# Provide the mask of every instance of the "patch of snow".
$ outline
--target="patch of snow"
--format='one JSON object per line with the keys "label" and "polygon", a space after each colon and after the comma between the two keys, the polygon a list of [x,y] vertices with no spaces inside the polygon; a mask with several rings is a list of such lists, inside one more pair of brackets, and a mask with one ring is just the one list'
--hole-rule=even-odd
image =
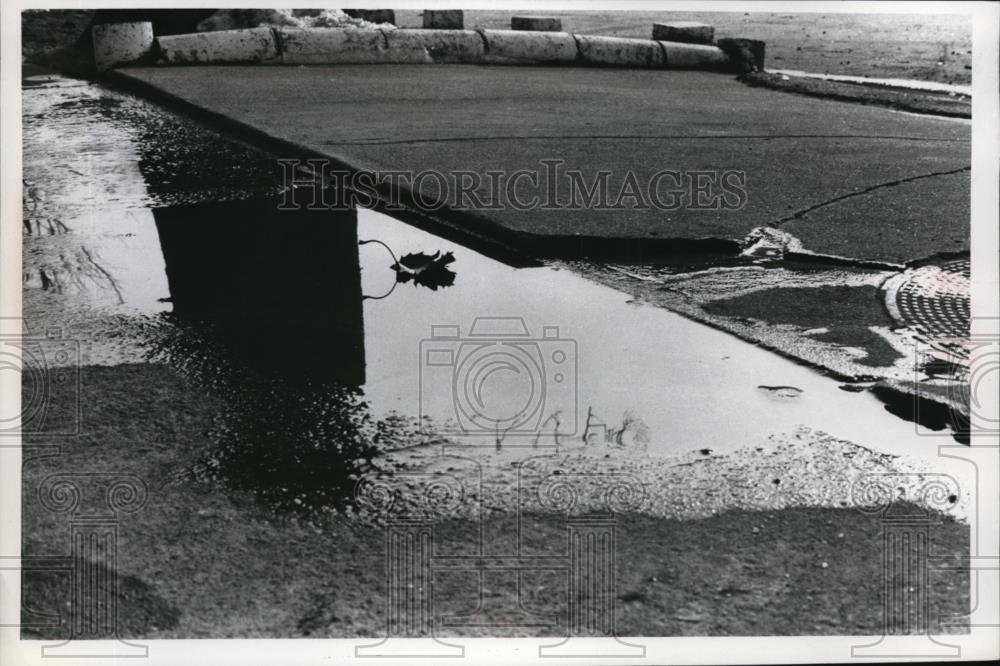
{"label": "patch of snow", "polygon": [[949,84],[930,81],[890,78],[873,78],[858,76],[814,73],[797,70],[779,69],[768,69],[769,72],[781,75],[784,81],[789,77],[813,78],[838,82],[843,82],[933,92],[942,92],[957,95],[972,96],[972,86]]}
{"label": "patch of snow", "polygon": [[197,31],[202,32],[252,28],[264,26],[323,29],[336,28],[350,28],[368,30],[395,29],[394,25],[386,23],[379,24],[352,17],[339,9],[304,10],[282,9],[221,9],[198,24]]}

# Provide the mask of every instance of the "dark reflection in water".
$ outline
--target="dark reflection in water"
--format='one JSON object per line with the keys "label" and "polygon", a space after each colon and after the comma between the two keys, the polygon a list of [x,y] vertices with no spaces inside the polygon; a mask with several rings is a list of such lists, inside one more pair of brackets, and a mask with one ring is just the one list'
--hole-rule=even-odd
{"label": "dark reflection in water", "polygon": [[154,210],[174,312],[180,317],[206,319],[219,324],[229,346],[251,366],[290,380],[306,377],[321,377],[350,385],[361,385],[365,382],[364,337],[356,211],[278,211],[276,200],[250,200],[222,203],[208,203]]}
{"label": "dark reflection in water", "polygon": [[154,353],[223,399],[225,407],[212,434],[215,446],[195,468],[198,475],[252,491],[272,507],[313,513],[339,507],[349,498],[353,475],[363,468],[378,446],[378,433],[360,389],[365,380],[364,331],[356,211],[278,211],[276,199],[255,199],[221,203],[204,203],[153,210],[165,262],[175,325],[173,335],[159,338]]}

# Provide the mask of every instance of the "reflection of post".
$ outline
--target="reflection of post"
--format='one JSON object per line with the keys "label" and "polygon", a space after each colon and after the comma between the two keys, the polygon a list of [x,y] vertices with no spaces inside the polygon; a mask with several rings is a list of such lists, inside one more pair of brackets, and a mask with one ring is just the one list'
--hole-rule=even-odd
{"label": "reflection of post", "polygon": [[[914,504],[889,500],[893,491],[905,487],[902,475],[870,475],[861,479],[861,484],[871,486],[863,490],[871,497],[873,492],[881,493],[878,509],[882,514],[882,577],[881,598],[883,622],[883,635],[874,643],[852,646],[852,656],[859,658],[907,657],[911,658],[960,656],[960,647],[937,642],[931,635],[929,587],[929,560],[930,528],[935,522],[929,512]],[[925,501],[932,501],[945,490],[948,477],[940,474],[941,479],[935,479],[924,486],[916,496]]]}
{"label": "reflection of post", "polygon": [[287,378],[318,377],[356,386],[365,383],[363,312],[355,210],[278,210],[279,198],[177,206],[153,210],[164,256],[174,314],[216,322],[223,327],[228,347],[253,367]]}
{"label": "reflection of post", "polygon": [[[148,657],[148,647],[125,642],[118,637],[118,604],[119,586],[117,559],[119,512],[135,512],[146,503],[146,488],[141,479],[128,475],[81,474],[77,475],[55,474],[43,480],[39,496],[44,506],[53,512],[67,512],[71,514],[71,552],[72,566],[70,639],[62,643],[42,646],[42,657]],[[79,512],[82,495],[95,486],[101,486],[105,499],[102,509],[91,513]]]}

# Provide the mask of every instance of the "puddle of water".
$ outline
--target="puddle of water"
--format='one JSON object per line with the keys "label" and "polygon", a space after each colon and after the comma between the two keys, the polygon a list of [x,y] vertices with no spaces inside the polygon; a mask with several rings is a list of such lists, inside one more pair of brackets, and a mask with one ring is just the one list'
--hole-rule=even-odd
{"label": "puddle of water", "polygon": [[[337,492],[347,487],[347,461],[369,456],[372,422],[393,417],[469,444],[504,447],[610,440],[663,456],[701,450],[723,453],[805,426],[887,453],[934,457],[938,441],[917,436],[913,425],[893,417],[872,394],[843,392],[835,381],[764,350],[660,308],[632,303],[626,294],[554,267],[516,268],[372,210],[297,213],[276,211],[274,161],[123,95],[76,83],[29,88],[25,94],[25,171],[24,288],[26,317],[39,329],[62,325],[84,344],[84,362],[111,365],[148,361],[150,349],[182,370],[194,368],[228,404],[215,463],[238,460],[242,474],[288,481],[311,469],[316,488],[331,488],[327,471],[338,471]],[[414,253],[453,255],[444,279],[398,281],[393,264]],[[301,499],[295,490],[283,499]]]}
{"label": "puddle of water", "polygon": [[[709,447],[717,451],[731,450],[776,433],[792,432],[800,423],[887,453],[931,452],[929,443],[916,436],[913,426],[889,417],[874,396],[841,392],[837,382],[747,343],[659,308],[630,304],[628,295],[596,284],[567,271],[548,268],[512,268],[371,211],[358,211],[359,238],[376,238],[401,251],[454,252],[455,286],[438,293],[402,285],[388,299],[365,302],[364,315],[367,374],[366,395],[376,412],[392,408],[406,414],[418,413],[421,400],[435,419],[458,418],[453,400],[460,363],[458,351],[463,343],[476,342],[469,329],[478,317],[520,318],[543,351],[576,350],[576,405],[564,389],[552,396],[546,391],[544,417],[555,407],[575,411],[578,436],[582,431],[589,406],[596,420],[614,429],[628,412],[643,420],[648,430],[650,452],[669,454]],[[362,291],[378,292],[392,277],[386,252],[366,246],[361,250]],[[434,347],[433,328],[444,325],[458,326],[459,338],[445,338],[439,348],[455,350],[456,361],[432,376],[420,348]],[[543,389],[549,390],[558,369],[546,355]],[[494,334],[483,339],[493,344],[513,338]],[[543,339],[546,326],[550,331],[555,337]]]}

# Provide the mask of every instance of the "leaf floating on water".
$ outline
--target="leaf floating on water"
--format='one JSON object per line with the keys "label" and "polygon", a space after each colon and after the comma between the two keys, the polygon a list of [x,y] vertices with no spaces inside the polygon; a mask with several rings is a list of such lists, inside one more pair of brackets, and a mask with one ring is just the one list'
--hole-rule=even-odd
{"label": "leaf floating on water", "polygon": [[412,281],[416,285],[424,286],[436,291],[439,287],[448,287],[454,284],[456,273],[448,268],[448,264],[454,262],[453,253],[449,251],[443,254],[439,251],[432,255],[428,255],[422,252],[403,255],[391,268],[396,272],[397,282],[404,283]]}

